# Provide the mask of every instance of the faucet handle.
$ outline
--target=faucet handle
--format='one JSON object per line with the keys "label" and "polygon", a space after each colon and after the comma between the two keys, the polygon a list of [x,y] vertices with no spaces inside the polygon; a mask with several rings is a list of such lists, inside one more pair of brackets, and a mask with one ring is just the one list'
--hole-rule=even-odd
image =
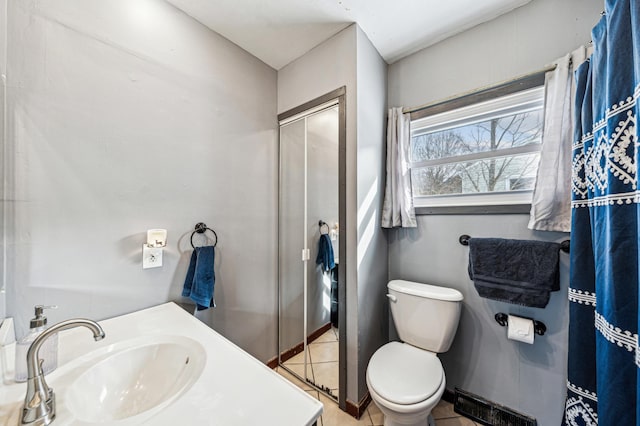
{"label": "faucet handle", "polygon": [[42,314],[44,309],[56,309],[59,307],[56,305],[37,305],[35,306],[36,312],[36,316],[39,312],[39,314]]}

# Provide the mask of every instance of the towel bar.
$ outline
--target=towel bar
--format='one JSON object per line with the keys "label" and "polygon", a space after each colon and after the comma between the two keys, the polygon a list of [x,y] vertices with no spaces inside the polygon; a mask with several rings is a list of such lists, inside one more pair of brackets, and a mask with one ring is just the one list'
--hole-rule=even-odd
{"label": "towel bar", "polygon": [[195,246],[193,242],[193,237],[196,233],[201,234],[205,233],[208,229],[210,231],[214,234],[215,238],[215,241],[213,245],[214,248],[216,246],[218,241],[218,237],[215,231],[207,226],[205,223],[200,222],[196,224],[194,230],[191,235],[190,241],[192,246],[195,250]]}
{"label": "towel bar", "polygon": [[[560,243],[560,250],[566,253],[570,253],[570,240],[565,240]],[[461,245],[468,246],[469,244],[469,240],[472,237],[466,234],[464,234],[459,237],[459,242]]]}

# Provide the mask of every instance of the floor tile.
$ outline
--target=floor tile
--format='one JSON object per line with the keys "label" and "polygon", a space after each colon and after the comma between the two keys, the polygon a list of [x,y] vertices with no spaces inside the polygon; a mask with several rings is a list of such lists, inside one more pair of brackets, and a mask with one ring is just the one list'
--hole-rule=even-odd
{"label": "floor tile", "polygon": [[324,409],[322,417],[322,426],[371,426],[372,424],[369,415],[365,412],[363,416],[358,420],[357,420],[345,412],[341,411],[336,403],[332,401],[327,397],[321,394],[320,395],[320,401],[323,403]]}
{"label": "floor tile", "polygon": [[454,408],[452,404],[443,400],[441,400],[438,404],[432,411],[432,416],[436,419],[441,419],[455,417],[459,417],[460,415],[454,412]]}
{"label": "floor tile", "polygon": [[310,354],[311,359],[315,362],[338,362],[338,342],[333,343],[313,343],[308,346]]}
{"label": "floor tile", "polygon": [[333,342],[337,342],[338,340],[336,335],[333,331],[333,330],[329,329],[323,334],[312,342],[310,343],[320,343]]}
{"label": "floor tile", "polygon": [[313,368],[314,382],[319,385],[322,385],[330,389],[337,395],[337,391],[339,386],[338,373],[338,362],[328,362],[324,363],[314,363]]}
{"label": "floor tile", "polygon": [[306,391],[307,390],[314,390],[314,388],[310,385],[298,379],[290,373],[281,367],[278,367],[276,372],[300,388]]}
{"label": "floor tile", "polygon": [[473,421],[465,417],[459,416],[461,417],[456,417],[436,420],[436,426],[476,426],[477,424]]}
{"label": "floor tile", "polygon": [[367,410],[371,419],[372,425],[375,426],[380,426],[384,424],[384,416],[383,414],[374,402],[373,401],[367,406]]}
{"label": "floor tile", "polygon": [[[290,364],[303,364],[304,362],[304,352],[301,352],[284,362],[285,365]],[[308,364],[311,361],[310,356],[311,355],[307,355],[307,360]]]}

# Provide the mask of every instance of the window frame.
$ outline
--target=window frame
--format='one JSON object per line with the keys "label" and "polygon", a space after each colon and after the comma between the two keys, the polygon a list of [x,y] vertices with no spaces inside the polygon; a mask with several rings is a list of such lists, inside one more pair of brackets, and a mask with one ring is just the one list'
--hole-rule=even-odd
{"label": "window frame", "polygon": [[[421,129],[430,124],[432,129],[466,117],[480,117],[488,112],[482,105],[492,104],[493,111],[502,108],[509,110],[509,102],[533,102],[544,103],[544,84],[545,70],[538,72],[491,87],[418,108],[410,112],[412,138],[416,128]],[[413,201],[417,214],[529,214],[533,190],[516,191],[496,191],[488,193],[479,193],[426,196],[414,196]],[[467,155],[411,163],[413,168],[452,162],[452,158],[456,161],[484,158],[496,158],[495,150]],[[508,155],[523,154],[530,152],[540,152],[540,145],[500,149],[500,152]]]}

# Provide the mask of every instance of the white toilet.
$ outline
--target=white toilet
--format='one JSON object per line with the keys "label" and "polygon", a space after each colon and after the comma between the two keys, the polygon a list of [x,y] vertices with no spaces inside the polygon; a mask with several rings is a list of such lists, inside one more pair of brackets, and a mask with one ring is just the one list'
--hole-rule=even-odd
{"label": "white toilet", "polygon": [[366,375],[366,381],[372,399],[384,415],[384,426],[424,426],[434,423],[429,414],[439,401],[445,389],[445,378],[443,369],[437,355],[449,349],[455,335],[459,320],[463,295],[454,289],[400,280],[395,280],[388,283],[388,294],[393,320],[402,342],[391,342],[383,346],[374,353],[369,362]]}

